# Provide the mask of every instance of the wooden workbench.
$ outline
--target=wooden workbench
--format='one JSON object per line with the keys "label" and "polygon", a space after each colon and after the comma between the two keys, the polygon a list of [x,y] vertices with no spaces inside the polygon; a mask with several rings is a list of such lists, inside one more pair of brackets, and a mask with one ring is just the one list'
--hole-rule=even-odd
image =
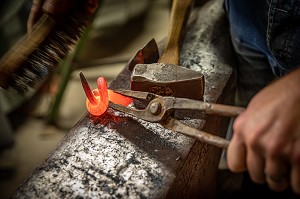
{"label": "wooden workbench", "polygon": [[[100,118],[95,118],[86,113],[61,141],[42,164],[38,166],[14,194],[13,198],[161,198],[214,198],[216,190],[216,175],[221,149],[197,141],[181,134],[165,129],[158,124],[151,123],[127,116],[122,113],[109,109],[107,113]],[[205,77],[205,101],[223,103],[232,98],[232,77],[233,77],[231,48],[227,20],[224,14],[221,0],[212,0],[196,12],[196,18],[191,17],[190,25],[184,41],[181,57],[181,65],[202,72]],[[220,136],[225,136],[228,118],[209,116],[204,119],[184,119],[189,125]],[[125,68],[110,85],[111,89],[122,88],[129,88],[130,71]]]}

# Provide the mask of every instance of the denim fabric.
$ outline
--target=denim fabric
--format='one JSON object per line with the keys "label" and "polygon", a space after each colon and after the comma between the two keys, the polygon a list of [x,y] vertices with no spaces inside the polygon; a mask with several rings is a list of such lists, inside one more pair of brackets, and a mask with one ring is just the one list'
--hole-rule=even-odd
{"label": "denim fabric", "polygon": [[300,0],[225,0],[225,6],[230,23],[230,28],[232,36],[235,40],[245,47],[263,55],[267,58],[269,64],[274,74],[279,77],[284,75],[300,65]]}
{"label": "denim fabric", "polygon": [[253,96],[260,90],[276,78],[273,72],[272,68],[276,67],[277,63],[268,48],[266,40],[267,28],[267,3],[263,0],[225,0],[225,5],[230,23],[230,29],[232,41],[239,63],[236,69],[237,79],[237,90],[235,100],[235,104],[239,106],[246,106]]}
{"label": "denim fabric", "polygon": [[270,0],[269,3],[268,24],[267,35],[267,44],[272,54],[280,64],[278,69],[275,71],[279,75],[283,75],[291,70],[296,67],[300,65],[300,0]]}

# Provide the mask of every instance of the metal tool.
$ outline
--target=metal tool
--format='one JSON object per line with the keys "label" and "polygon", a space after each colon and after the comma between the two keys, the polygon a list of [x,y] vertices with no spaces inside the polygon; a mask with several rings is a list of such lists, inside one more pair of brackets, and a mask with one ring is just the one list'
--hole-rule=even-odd
{"label": "metal tool", "polygon": [[197,129],[189,126],[172,117],[173,112],[176,110],[191,110],[200,111],[208,114],[212,114],[229,117],[234,117],[240,114],[245,110],[243,107],[239,107],[227,105],[217,104],[184,98],[179,98],[166,96],[162,96],[155,94],[147,92],[136,91],[126,90],[117,90],[113,92],[115,92],[135,99],[141,100],[145,100],[149,102],[145,109],[139,109],[127,107],[109,102],[109,106],[117,110],[136,117],[150,122],[158,122],[166,128],[183,134],[197,139],[200,141],[222,148],[226,149],[229,145],[229,141],[223,138]]}

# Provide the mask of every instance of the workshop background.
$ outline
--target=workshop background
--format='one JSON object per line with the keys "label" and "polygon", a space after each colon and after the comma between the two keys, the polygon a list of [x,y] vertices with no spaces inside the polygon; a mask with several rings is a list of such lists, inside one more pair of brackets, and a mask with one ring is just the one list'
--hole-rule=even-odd
{"label": "workshop background", "polygon": [[[73,53],[67,60],[71,61],[61,65],[50,81],[44,84],[42,89],[29,93],[23,97],[21,96],[15,97],[0,88],[0,199],[8,199],[36,167],[45,160],[47,156],[59,142],[80,119],[86,112],[85,103],[86,97],[82,88],[78,72],[83,72],[92,88],[96,88],[96,79],[101,75],[110,83],[135,53],[144,45],[153,38],[158,42],[165,38],[168,30],[170,9],[172,0],[103,0],[103,3],[99,9],[91,27],[86,32]],[[32,0],[1,0],[0,5],[0,57],[4,54],[18,39],[26,33],[26,24]],[[219,195],[224,199],[228,195],[233,198],[255,194],[242,189],[242,173],[234,175],[227,170],[221,170],[226,167],[226,161],[220,161],[218,172],[221,180],[218,184],[220,191]],[[251,181],[243,181],[248,186],[253,186]],[[265,187],[255,186],[256,192]],[[195,0],[199,4],[206,0]],[[260,192],[254,193],[261,196]]]}
{"label": "workshop background", "polygon": [[[75,59],[81,65],[73,68],[65,89],[56,114],[52,115],[54,102],[62,80],[59,71],[43,89],[23,98],[13,98],[4,91],[0,89],[0,189],[0,198],[9,198],[16,189],[37,165],[41,163],[64,136],[86,112],[85,103],[86,98],[79,77],[79,70],[84,73],[92,88],[96,88],[96,79],[100,76],[104,76],[109,84],[121,70],[137,50],[153,38],[157,41],[162,40],[167,34],[170,5],[170,0],[111,0],[103,2],[91,27],[87,34],[89,36],[82,42]],[[0,4],[0,37],[1,43],[0,52],[2,56],[26,31],[26,23],[32,0],[2,0]]]}

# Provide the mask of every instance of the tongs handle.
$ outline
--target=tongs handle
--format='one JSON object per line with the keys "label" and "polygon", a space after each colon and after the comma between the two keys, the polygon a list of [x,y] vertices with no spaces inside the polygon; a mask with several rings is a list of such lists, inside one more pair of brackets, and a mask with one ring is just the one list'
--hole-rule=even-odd
{"label": "tongs handle", "polygon": [[168,119],[160,123],[166,128],[188,136],[195,138],[200,141],[205,143],[209,144],[225,149],[227,149],[229,144],[229,141],[221,137],[205,132],[189,126],[171,117],[168,118]]}
{"label": "tongs handle", "polygon": [[246,108],[235,106],[219,104],[216,104],[210,103],[210,106],[207,110],[206,108],[206,113],[211,114],[213,114],[221,116],[233,117],[237,116],[242,113],[245,109]]}
{"label": "tongs handle", "polygon": [[172,108],[176,110],[176,109],[189,110],[195,110],[202,111],[208,114],[212,114],[216,115],[229,117],[233,117],[237,116],[245,110],[245,108],[241,107],[228,105],[211,103],[195,100],[183,98],[175,98],[175,100],[172,104]]}
{"label": "tongs handle", "polygon": [[[176,111],[176,109],[195,110],[203,111],[208,114],[213,114],[221,116],[232,117],[238,116],[240,114],[246,109],[244,108],[235,106],[219,104],[210,103],[197,100],[193,100],[184,98],[177,98],[172,102],[172,106]],[[189,126],[169,116],[167,120],[160,122],[164,127],[191,137],[195,138],[200,141],[222,148],[227,150],[229,143],[229,141],[221,137],[205,132]]]}

